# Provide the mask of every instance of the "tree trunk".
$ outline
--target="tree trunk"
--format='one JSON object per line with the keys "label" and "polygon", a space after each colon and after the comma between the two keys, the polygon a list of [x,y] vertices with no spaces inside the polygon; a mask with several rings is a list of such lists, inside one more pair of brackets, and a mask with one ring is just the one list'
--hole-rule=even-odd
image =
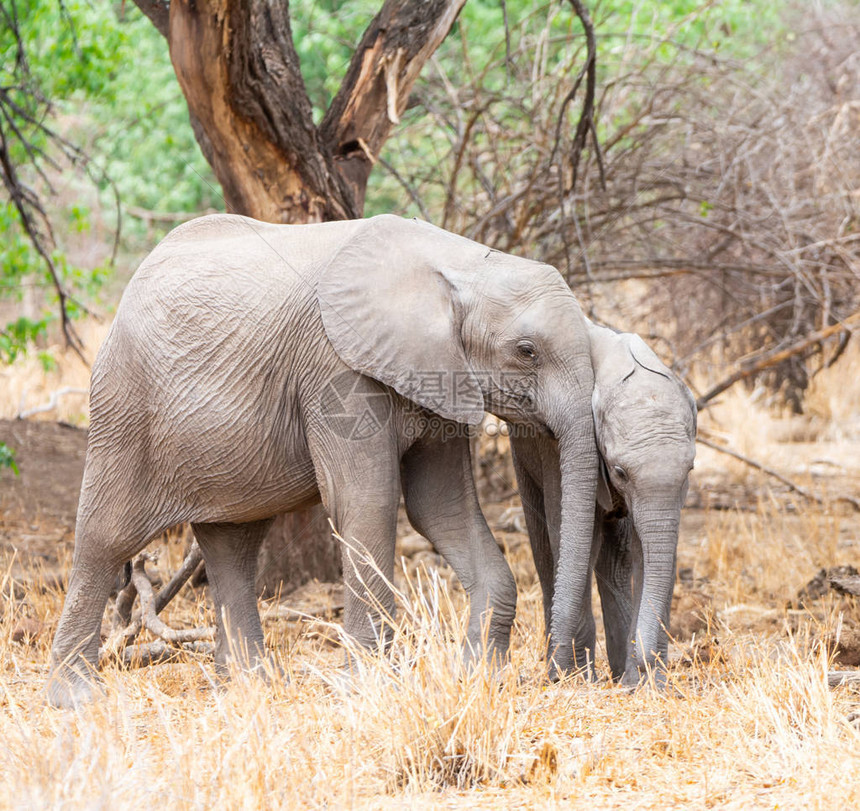
{"label": "tree trunk", "polygon": [[[365,31],[339,91],[320,126],[316,128],[292,39],[288,0],[134,0],[167,40],[174,69],[186,99],[196,139],[222,186],[227,210],[270,222],[308,223],[362,216],[367,180],[383,145],[404,109],[422,66],[446,36],[466,0],[387,0]],[[331,580],[340,577],[340,552],[321,507],[278,517],[260,553],[258,586],[267,593],[288,592],[310,579]]]}

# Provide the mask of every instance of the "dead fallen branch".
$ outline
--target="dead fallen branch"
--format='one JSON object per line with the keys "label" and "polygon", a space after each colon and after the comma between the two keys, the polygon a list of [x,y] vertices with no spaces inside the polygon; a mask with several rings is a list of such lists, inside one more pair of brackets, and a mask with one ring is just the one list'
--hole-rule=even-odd
{"label": "dead fallen branch", "polygon": [[828,686],[831,689],[839,686],[860,684],[860,670],[848,670],[844,671],[829,671],[827,676]]}
{"label": "dead fallen branch", "polygon": [[195,539],[180,568],[171,579],[158,593],[155,598],[155,612],[160,613],[163,609],[175,596],[196,570],[203,560],[202,553]]}
{"label": "dead fallen branch", "polygon": [[[131,654],[127,650],[116,654],[117,649],[129,647],[144,628],[165,642],[180,646],[214,639],[215,628],[210,627],[183,629],[173,629],[157,616],[176,595],[202,562],[202,554],[195,540],[182,565],[167,584],[156,594],[151,580],[145,569],[145,564],[148,558],[147,554],[139,555],[132,565],[131,582],[118,593],[115,614],[115,631],[102,650],[100,655],[105,656],[115,653],[124,663]],[[139,598],[140,608],[131,616],[135,598]]]}
{"label": "dead fallen branch", "polygon": [[831,587],[837,592],[841,594],[856,596],[860,596],[860,576],[856,575],[847,575],[843,576],[831,576],[829,580]]}
{"label": "dead fallen branch", "polygon": [[127,647],[117,657],[124,667],[142,667],[174,660],[183,653],[189,653],[207,656],[214,656],[214,643],[202,641],[184,643],[180,646],[171,645],[161,641],[157,641],[150,643]]}
{"label": "dead fallen branch", "polygon": [[[714,442],[702,436],[697,436],[697,442],[705,446],[730,456],[778,480],[792,491],[805,498],[820,504],[826,503],[825,499],[792,481],[773,469],[728,447]],[[827,500],[847,503],[855,510],[860,511],[860,500],[844,495],[840,495]]]}
{"label": "dead fallen branch", "polygon": [[155,595],[152,584],[145,570],[145,556],[139,556],[134,563],[132,573],[132,582],[136,587],[141,603],[141,620],[144,627],[167,642],[184,643],[212,639],[214,635],[214,628],[209,627],[189,629],[172,629],[158,617],[155,606]]}

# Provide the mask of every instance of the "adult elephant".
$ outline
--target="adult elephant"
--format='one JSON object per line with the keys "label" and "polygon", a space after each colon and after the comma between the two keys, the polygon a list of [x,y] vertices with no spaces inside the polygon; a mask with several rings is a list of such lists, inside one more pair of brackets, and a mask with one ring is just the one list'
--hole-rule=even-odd
{"label": "adult elephant", "polygon": [[[594,373],[593,416],[601,470],[596,506],[595,531],[590,563],[595,572],[603,611],[607,651],[613,677],[632,687],[650,670],[662,679],[667,658],[669,616],[674,583],[680,516],[695,455],[696,407],[691,392],[637,335],[611,331],[587,321]],[[547,628],[559,602],[568,600],[552,576],[559,561],[560,534],[564,496],[560,471],[559,443],[546,436],[531,437],[514,430],[512,437],[514,464],[537,571],[542,588]],[[595,626],[591,608],[590,577],[575,631],[576,666],[593,673]]]}
{"label": "adult elephant", "polygon": [[474,491],[464,427],[479,423],[485,409],[529,431],[553,437],[559,445],[561,494],[557,591],[565,595],[551,621],[559,662],[571,664],[573,633],[587,589],[598,470],[591,412],[593,382],[588,334],[578,303],[558,272],[549,266],[511,256],[423,223],[385,215],[366,220],[295,226],[266,224],[239,216],[213,215],[180,226],[159,244],[131,279],[92,372],[90,434],[68,593],[53,645],[49,700],[61,706],[91,699],[101,618],[116,572],[154,537],[175,524],[190,521],[206,561],[218,621],[217,664],[237,652],[252,666],[263,653],[263,637],[253,588],[257,550],[273,515],[322,501],[338,532],[348,540],[357,539],[373,561],[346,560],[345,631],[367,646],[379,640],[379,607],[393,611],[393,596],[381,576],[393,575],[396,512],[402,489],[410,521],[448,558],[471,597],[470,642],[479,645],[482,614],[490,608],[489,644],[506,651],[516,600],[513,578],[480,513]]}

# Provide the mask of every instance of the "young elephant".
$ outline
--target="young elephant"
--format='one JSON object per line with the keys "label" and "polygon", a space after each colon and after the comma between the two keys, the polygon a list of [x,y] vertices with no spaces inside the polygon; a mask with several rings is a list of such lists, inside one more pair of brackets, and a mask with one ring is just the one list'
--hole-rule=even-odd
{"label": "young elephant", "polygon": [[[601,458],[594,535],[590,564],[595,571],[603,612],[608,657],[613,677],[628,685],[636,685],[645,670],[665,667],[668,647],[667,633],[674,581],[680,516],[695,455],[696,405],[690,390],[667,368],[636,334],[616,333],[588,322],[595,383],[592,403],[596,438]],[[511,435],[515,466],[536,566],[543,592],[545,616],[550,617],[556,601],[566,599],[554,585],[561,511],[557,445],[552,439],[522,437],[515,432]],[[576,664],[593,672],[595,629],[588,598],[575,632]]]}
{"label": "young elephant", "polygon": [[386,215],[366,220],[299,226],[270,225],[239,216],[213,215],[180,226],[156,247],[131,279],[92,372],[90,433],[68,593],[52,649],[49,700],[64,706],[91,699],[101,618],[116,572],[158,534],[177,523],[190,522],[205,558],[218,621],[217,662],[223,665],[234,650],[251,667],[263,653],[263,638],[253,586],[258,548],[274,515],[322,501],[338,532],[362,545],[378,568],[346,558],[345,631],[368,646],[379,638],[379,606],[393,612],[393,595],[374,571],[393,576],[396,514],[402,490],[411,522],[446,556],[472,598],[469,642],[480,646],[482,614],[492,608],[489,644],[506,651],[517,597],[512,576],[484,521],[475,496],[464,426],[479,423],[485,409],[536,432],[551,432],[558,442],[561,489],[567,505],[561,522],[557,589],[566,596],[552,622],[552,635],[571,658],[573,631],[587,591],[598,469],[590,406],[593,381],[586,325],[577,301],[556,269],[507,255],[426,224]]}

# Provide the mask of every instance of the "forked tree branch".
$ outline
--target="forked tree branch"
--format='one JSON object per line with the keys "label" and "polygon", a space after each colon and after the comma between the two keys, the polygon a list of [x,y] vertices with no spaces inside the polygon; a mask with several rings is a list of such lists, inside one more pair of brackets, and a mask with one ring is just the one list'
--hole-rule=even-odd
{"label": "forked tree branch", "polygon": [[182,0],[134,0],[168,41],[173,64],[188,105],[196,137],[221,183],[229,210],[276,222],[307,222],[362,216],[367,179],[393,126],[398,123],[420,69],[446,36],[466,0],[387,0],[366,30],[340,88],[319,129],[316,125],[291,34],[289,4],[254,0],[213,0],[205,4]]}
{"label": "forked tree branch", "polygon": [[134,0],[135,4],[152,23],[159,32],[166,38],[168,37],[169,21],[169,9],[170,5],[169,0]]}
{"label": "forked tree branch", "polygon": [[372,165],[407,105],[411,90],[424,65],[446,37],[466,0],[428,0],[419,4],[408,0],[387,0],[365,32],[354,54],[344,79],[319,128],[321,142],[338,163],[338,169],[357,194],[363,209],[364,190]]}
{"label": "forked tree branch", "polygon": [[[156,595],[145,567],[148,556],[142,553],[132,564],[130,583],[117,594],[115,630],[105,647],[106,652],[130,645],[144,628],[166,642],[179,645],[213,639],[214,628],[173,629],[157,616],[177,594],[202,562],[202,553],[195,539],[179,570]],[[136,597],[140,598],[140,609],[132,616],[133,605]]]}
{"label": "forked tree branch", "polygon": [[[187,629],[172,629],[157,616],[155,595],[152,584],[145,570],[145,556],[140,556],[134,561],[132,572],[132,582],[136,588],[141,602],[141,618],[144,626],[154,634],[167,642],[176,643],[192,642],[212,639],[216,630],[210,627]],[[194,568],[187,572],[189,577]],[[187,570],[184,565],[182,571]]]}
{"label": "forked tree branch", "polygon": [[594,104],[596,88],[596,66],[597,62],[596,43],[593,24],[588,11],[581,0],[570,0],[585,32],[587,53],[585,65],[581,68],[573,86],[563,100],[556,124],[555,140],[552,155],[555,155],[559,147],[564,116],[568,107],[575,99],[584,77],[586,81],[585,95],[573,140],[569,160],[571,168],[571,189],[575,189],[577,181],[581,155],[589,135],[591,135],[599,170],[601,186],[606,189],[604,164],[594,121]]}

